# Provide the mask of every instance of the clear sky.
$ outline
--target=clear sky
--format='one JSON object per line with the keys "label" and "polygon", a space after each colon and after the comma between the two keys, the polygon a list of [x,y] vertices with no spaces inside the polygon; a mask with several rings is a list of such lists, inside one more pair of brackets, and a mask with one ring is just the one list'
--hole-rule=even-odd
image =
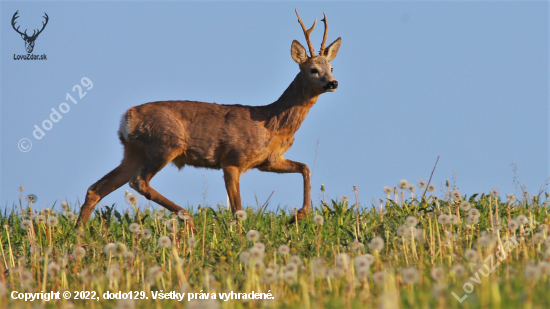
{"label": "clear sky", "polygon": [[[87,188],[120,163],[123,151],[117,137],[120,117],[131,106],[158,100],[195,100],[225,104],[265,105],[277,100],[299,71],[289,53],[293,38],[306,43],[294,13],[296,7],[307,27],[325,11],[329,25],[328,42],[342,36],[342,45],[332,65],[339,87],[336,92],[323,94],[310,112],[285,157],[308,164],[312,172],[312,197],[315,204],[319,201],[322,182],[330,199],[345,195],[353,201],[353,185],[358,185],[360,202],[367,207],[374,198],[384,197],[382,187],[406,179],[412,182],[430,177],[437,155],[441,156],[432,181],[440,188],[447,178],[467,195],[496,188],[503,194],[521,192],[514,183],[513,162],[517,167],[517,181],[535,195],[545,184],[549,175],[548,142],[549,52],[548,2],[207,2],[1,2],[0,209],[17,202],[20,185],[38,197],[38,207],[51,206],[56,200],[83,201]],[[186,167],[181,171],[170,164],[151,181],[152,187],[183,207],[227,203],[222,171]],[[300,207],[302,199],[302,180],[299,174],[270,174],[252,170],[241,177],[241,193],[245,207],[263,203],[274,190],[269,207]],[[49,17],[48,24],[36,40],[33,55],[47,55],[47,61],[14,60],[14,55],[26,55],[25,42],[11,27],[11,18],[18,9],[20,30],[41,28],[45,11]],[[62,116],[40,140],[33,136],[34,126],[48,119],[54,107]],[[134,191],[126,185],[105,198],[101,204],[124,204],[124,190]],[[80,100],[77,87],[85,76],[94,84]],[[317,51],[324,31],[320,22],[311,37]],[[18,142],[27,137],[33,145],[29,152],[19,151]],[[71,110],[61,114],[58,106],[65,101]],[[76,105],[67,99],[67,93],[77,100]]]}

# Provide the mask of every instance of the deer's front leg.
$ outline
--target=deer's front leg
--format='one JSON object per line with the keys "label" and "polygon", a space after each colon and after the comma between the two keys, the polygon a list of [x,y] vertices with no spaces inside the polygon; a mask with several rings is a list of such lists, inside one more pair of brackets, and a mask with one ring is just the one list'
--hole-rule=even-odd
{"label": "deer's front leg", "polygon": [[311,210],[310,201],[311,200],[310,195],[311,186],[310,181],[310,173],[309,169],[306,164],[286,159],[281,157],[275,163],[268,165],[263,165],[257,168],[258,170],[267,172],[286,173],[301,173],[303,177],[304,187],[304,197],[303,204],[302,208],[298,212],[296,219],[296,216],[291,219],[291,223],[292,222],[303,219]]}
{"label": "deer's front leg", "polygon": [[225,183],[231,206],[233,215],[238,211],[242,209],[241,205],[240,186],[240,178],[241,172],[238,167],[232,166],[228,166],[223,168],[224,176]]}

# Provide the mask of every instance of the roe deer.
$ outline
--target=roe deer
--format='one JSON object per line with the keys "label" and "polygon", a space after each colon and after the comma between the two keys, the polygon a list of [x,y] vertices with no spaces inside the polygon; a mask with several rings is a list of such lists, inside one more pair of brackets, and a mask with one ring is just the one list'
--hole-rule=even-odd
{"label": "roe deer", "polygon": [[[266,106],[225,105],[192,101],[162,101],[148,103],[130,108],[122,117],[118,135],[124,147],[124,154],[121,164],[89,188],[76,225],[85,224],[95,205],[105,196],[126,183],[142,195],[173,212],[186,211],[151,188],[149,184],[151,178],[170,162],[181,169],[186,165],[223,170],[225,183],[233,214],[241,208],[239,181],[242,173],[253,168],[266,172],[287,173],[301,173],[303,177],[304,193],[303,205],[292,221],[302,219],[310,210],[310,171],[306,164],[285,159],[283,155],[293,144],[295,132],[299,129],[308,112],[322,93],[334,91],[338,85],[332,74],[332,66],[328,63],[335,58],[341,44],[341,37],[325,48],[328,27],[325,14],[323,20],[325,27],[324,35],[319,55],[316,55],[309,36],[316,24],[316,19],[311,29],[306,29],[296,10],[297,17],[304,33],[311,56],[307,55],[306,49],[295,39],[291,46],[291,56],[299,65],[300,71],[278,100]],[[190,220],[190,226],[195,224]]]}

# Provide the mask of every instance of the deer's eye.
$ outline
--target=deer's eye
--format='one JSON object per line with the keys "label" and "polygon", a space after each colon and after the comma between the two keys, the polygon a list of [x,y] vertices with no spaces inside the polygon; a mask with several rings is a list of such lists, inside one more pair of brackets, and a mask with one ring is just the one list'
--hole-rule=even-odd
{"label": "deer's eye", "polygon": [[315,74],[319,73],[317,69],[314,68],[310,70],[310,72],[311,74]]}

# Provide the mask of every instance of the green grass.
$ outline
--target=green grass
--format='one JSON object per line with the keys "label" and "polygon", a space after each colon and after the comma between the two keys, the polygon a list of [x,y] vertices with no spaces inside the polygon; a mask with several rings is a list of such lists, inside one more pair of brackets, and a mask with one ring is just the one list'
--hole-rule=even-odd
{"label": "green grass", "polygon": [[[168,212],[158,215],[138,202],[139,217],[134,210],[122,214],[110,206],[98,209],[83,231],[75,231],[73,215],[62,211],[60,204],[48,211],[32,212],[32,226],[22,229],[22,221],[31,219],[31,205],[24,202],[0,214],[2,252],[0,256],[0,308],[104,308],[108,307],[137,308],[407,308],[550,308],[550,240],[547,227],[549,223],[547,193],[534,197],[526,195],[520,200],[502,200],[489,195],[461,196],[480,212],[479,223],[467,224],[468,216],[454,200],[412,199],[395,203],[393,197],[382,202],[383,214],[378,206],[363,208],[341,200],[320,203],[308,217],[297,224],[287,224],[293,213],[283,210],[259,212],[257,208],[247,208],[247,220],[235,222],[231,212],[221,208],[202,207],[191,213],[196,226],[195,246],[190,248],[188,241],[192,232],[182,220]],[[75,300],[73,292],[70,300],[28,301],[10,298],[13,290],[21,293],[60,291],[93,291],[100,300]],[[216,301],[195,300],[189,302],[187,293],[183,301],[153,299],[153,293],[160,292],[216,293]],[[271,293],[275,300],[219,300],[219,293]],[[148,300],[124,301],[103,299],[103,292],[133,291]],[[246,238],[249,230],[257,230],[265,250]],[[59,223],[54,226],[37,222],[38,214],[56,217]],[[140,230],[147,229],[152,232],[151,238],[130,231],[131,223],[138,223]],[[456,214],[458,210],[460,222],[448,225],[441,214]],[[170,237],[170,247],[160,247],[158,239],[162,236]],[[179,226],[171,231],[164,221],[173,217]],[[402,227],[411,215],[419,222],[412,227]],[[384,245],[374,250],[374,237],[382,237]],[[77,246],[86,250],[83,258],[74,257]],[[322,215],[324,223],[320,226],[314,223],[313,215]],[[282,244],[290,247],[289,254],[281,254],[277,251]],[[519,227],[511,231],[509,221],[516,218]],[[504,256],[499,250],[500,245],[510,252]],[[110,250],[105,248],[108,243],[115,243]],[[466,299],[461,303],[456,299],[465,295]]]}

